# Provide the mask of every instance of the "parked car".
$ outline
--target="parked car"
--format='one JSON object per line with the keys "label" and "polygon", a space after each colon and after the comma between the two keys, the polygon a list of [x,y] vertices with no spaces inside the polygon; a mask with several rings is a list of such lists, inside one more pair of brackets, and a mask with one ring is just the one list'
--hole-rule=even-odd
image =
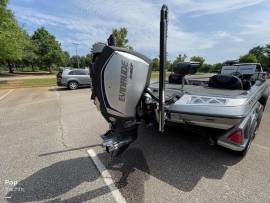
{"label": "parked car", "polygon": [[57,85],[60,86],[64,86],[72,90],[74,90],[81,86],[89,86],[91,85],[91,81],[88,69],[60,69],[57,75]]}

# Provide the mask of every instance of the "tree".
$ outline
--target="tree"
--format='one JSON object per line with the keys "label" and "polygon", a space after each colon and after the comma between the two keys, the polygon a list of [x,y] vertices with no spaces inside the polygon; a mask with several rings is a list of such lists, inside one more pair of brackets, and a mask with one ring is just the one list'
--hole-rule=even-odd
{"label": "tree", "polygon": [[78,68],[78,61],[76,60],[81,60],[79,58],[81,57],[79,56],[74,55],[70,57],[70,66],[74,68]]}
{"label": "tree", "polygon": [[215,73],[219,72],[220,71],[221,71],[223,64],[221,63],[215,63],[217,64],[213,64],[210,70],[210,72]]}
{"label": "tree", "polygon": [[211,72],[212,66],[213,65],[209,64],[203,63],[199,69],[198,71],[201,72],[206,73]]}
{"label": "tree", "polygon": [[253,54],[245,54],[247,55],[240,56],[239,61],[241,63],[257,63],[258,61],[255,55]]}
{"label": "tree", "polygon": [[268,71],[270,71],[270,44],[267,44],[265,47],[265,51],[266,57],[264,61],[262,61],[262,64],[264,68]]}
{"label": "tree", "polygon": [[202,66],[205,61],[205,59],[203,57],[199,56],[192,56],[190,59],[190,60],[195,62],[199,62],[201,66]]}
{"label": "tree", "polygon": [[33,72],[34,71],[35,71],[34,67],[37,59],[38,57],[36,53],[37,52],[37,48],[33,41],[31,39],[29,35],[25,32],[25,41],[23,51],[22,59],[23,65],[31,66]]}
{"label": "tree", "polygon": [[192,56],[190,59],[190,61],[199,62],[200,64],[200,68],[197,70],[200,72],[208,72],[210,68],[210,66],[211,65],[207,64],[204,66],[205,59],[203,57],[199,56]]}
{"label": "tree", "polygon": [[127,28],[123,27],[118,29],[114,28],[112,31],[113,34],[116,39],[116,46],[121,47],[128,48],[133,50],[133,49],[129,44],[128,46],[128,41],[127,36],[128,32]]}
{"label": "tree", "polygon": [[[154,58],[152,61],[152,71],[159,71],[160,65],[160,60],[158,58]],[[165,68],[167,71],[171,71],[172,69],[172,64],[170,60],[167,60],[166,63]]]}
{"label": "tree", "polygon": [[24,46],[27,44],[28,37],[27,39],[25,32],[18,24],[13,14],[10,10],[7,9],[7,5],[8,1],[6,0],[1,0],[0,3],[0,48],[0,59],[1,63],[7,63],[9,68],[9,72],[13,72],[13,67],[15,66],[15,62],[22,59]]}
{"label": "tree", "polygon": [[0,0],[0,5],[1,7],[5,7],[5,9],[8,3],[8,0]]}
{"label": "tree", "polygon": [[57,66],[68,63],[69,59],[68,55],[62,51],[60,43],[56,41],[55,37],[48,32],[45,28],[38,28],[31,38],[28,33],[20,27],[15,18],[12,12],[7,8],[8,0],[0,0],[0,64],[8,65],[9,71],[13,73],[13,68],[20,66],[22,67],[31,65],[34,72],[34,65],[47,66],[51,72],[51,66]]}
{"label": "tree", "polygon": [[85,57],[85,67],[89,67],[90,63],[91,63],[93,56],[92,54],[87,54]]}
{"label": "tree", "polygon": [[160,63],[158,58],[154,58],[152,61],[152,70],[154,71],[158,71],[159,69],[159,65]]}
{"label": "tree", "polygon": [[172,65],[174,67],[179,63],[184,62],[186,60],[187,56],[186,54],[183,55],[179,54],[173,62]]}
{"label": "tree", "polygon": [[87,66],[86,63],[86,57],[84,56],[79,56],[80,66],[81,68],[85,68]]}
{"label": "tree", "polygon": [[64,60],[65,60],[65,56],[61,48],[61,44],[57,41],[55,37],[51,34],[43,27],[37,29],[34,33],[32,37],[32,39],[37,47],[37,54],[39,58],[39,63],[42,67],[47,66],[49,71],[52,72],[51,67],[54,65],[58,66],[62,64],[63,64]]}
{"label": "tree", "polygon": [[64,56],[64,60],[63,61],[62,66],[66,67],[70,66],[70,54],[66,51],[63,52]]}
{"label": "tree", "polygon": [[167,60],[166,63],[166,68],[165,66],[167,72],[168,71],[172,71],[172,66],[173,68],[172,63],[170,60]]}
{"label": "tree", "polygon": [[265,60],[266,56],[267,58],[266,53],[266,47],[260,46],[258,46],[253,48],[249,51],[248,55],[249,54],[250,54],[254,56],[255,56],[258,61],[262,61]]}
{"label": "tree", "polygon": [[255,55],[258,62],[259,64],[260,62],[263,67],[263,68],[269,71],[270,71],[270,44],[268,44],[264,46],[259,46],[252,48],[249,52],[249,54]]}

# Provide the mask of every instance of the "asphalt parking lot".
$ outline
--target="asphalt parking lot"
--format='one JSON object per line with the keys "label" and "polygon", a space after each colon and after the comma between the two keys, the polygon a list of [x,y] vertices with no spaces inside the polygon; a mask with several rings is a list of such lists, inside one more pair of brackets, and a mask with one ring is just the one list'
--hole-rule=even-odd
{"label": "asphalt parking lot", "polygon": [[93,149],[112,177],[114,183],[126,202],[270,202],[270,127],[270,104],[267,105],[260,128],[247,156],[242,158],[219,147],[209,146],[205,137],[176,127],[169,128],[165,135],[161,136],[153,129],[144,125],[140,126],[138,139],[119,159],[111,160],[109,155],[104,152],[100,145],[101,141],[99,136],[108,129],[108,125],[97,110],[90,100],[90,89],[86,88],[73,91],[51,87],[52,88],[39,88],[17,89],[13,91],[5,90],[0,90],[0,158],[1,162],[0,169],[0,202],[115,202],[112,192],[104,181],[86,150]]}

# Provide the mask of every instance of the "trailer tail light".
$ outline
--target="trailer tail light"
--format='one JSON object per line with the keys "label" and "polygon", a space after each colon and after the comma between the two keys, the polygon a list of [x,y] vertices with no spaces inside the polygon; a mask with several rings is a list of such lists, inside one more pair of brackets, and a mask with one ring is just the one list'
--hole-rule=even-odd
{"label": "trailer tail light", "polygon": [[228,136],[228,140],[234,143],[239,144],[243,144],[244,138],[243,139],[243,134],[241,130],[237,130],[239,131],[235,131]]}

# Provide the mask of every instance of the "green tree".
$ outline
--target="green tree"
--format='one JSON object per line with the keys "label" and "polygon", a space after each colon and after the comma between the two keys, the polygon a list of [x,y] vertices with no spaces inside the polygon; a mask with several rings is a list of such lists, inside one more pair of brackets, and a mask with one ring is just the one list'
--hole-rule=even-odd
{"label": "green tree", "polygon": [[52,34],[51,34],[43,27],[37,29],[34,33],[32,37],[32,39],[37,47],[37,54],[39,58],[38,60],[40,65],[43,67],[47,67],[50,72],[52,71],[52,66],[57,66],[62,65],[65,59],[65,55],[61,49],[61,45]]}
{"label": "green tree", "polygon": [[264,61],[262,63],[263,66],[269,73],[270,69],[270,44],[267,44],[265,47],[265,51],[266,57]]}
{"label": "green tree", "polygon": [[81,68],[85,68],[86,66],[86,57],[84,56],[80,56],[80,66]]}
{"label": "green tree", "polygon": [[78,68],[78,60],[79,62],[79,67],[83,67],[84,65],[84,61],[82,61],[80,56],[79,55],[77,56],[78,55],[74,55],[70,57],[70,66],[74,68]]}
{"label": "green tree", "polygon": [[269,71],[270,71],[270,44],[268,44],[264,46],[259,46],[252,48],[249,52],[249,54],[251,54],[255,56],[256,56],[256,58],[259,64],[260,62],[263,67],[263,68]]}
{"label": "green tree", "polygon": [[210,70],[210,72],[215,73],[219,72],[222,68],[223,64],[221,63],[215,63],[217,64],[213,64]]}
{"label": "green tree", "polygon": [[8,4],[8,0],[0,0],[0,6],[6,8],[7,4]]}
{"label": "green tree", "polygon": [[[158,58],[154,58],[152,61],[152,71],[159,71],[160,65],[160,60]],[[167,71],[171,71],[172,67],[172,64],[170,60],[167,60],[166,63],[165,68]]]}
{"label": "green tree", "polygon": [[63,52],[64,56],[63,64],[60,64],[65,67],[66,67],[70,66],[70,54],[66,51]]}
{"label": "green tree", "polygon": [[90,63],[91,63],[93,56],[92,54],[87,54],[85,57],[85,67],[89,67]]}
{"label": "green tree", "polygon": [[210,68],[210,65],[208,64],[204,65],[205,59],[203,57],[199,56],[192,56],[190,59],[190,61],[199,62],[200,64],[200,69],[199,67],[198,72],[208,72]]}
{"label": "green tree", "polygon": [[199,62],[201,66],[202,66],[205,61],[205,59],[203,57],[199,56],[192,56],[190,59],[190,61]]}
{"label": "green tree", "polygon": [[166,70],[167,71],[172,71],[172,66],[173,68],[172,62],[169,60],[167,60],[166,63],[166,68],[165,66]]}
{"label": "green tree", "polygon": [[127,28],[123,27],[118,29],[114,28],[112,31],[113,34],[116,39],[116,46],[121,47],[128,48],[133,50],[133,49],[129,44],[128,46],[128,41],[127,36],[128,32]]}
{"label": "green tree", "polygon": [[70,63],[69,65],[74,68],[77,68],[78,67],[77,63],[77,59],[79,60],[80,68],[84,68],[89,67],[90,64],[92,60],[93,55],[92,54],[88,54],[84,56],[77,56],[75,55],[70,58]]}
{"label": "green tree", "polygon": [[159,65],[160,63],[158,58],[154,58],[152,61],[152,70],[154,71],[158,71],[159,69]]}
{"label": "green tree", "polygon": [[255,55],[253,54],[245,54],[247,55],[240,56],[239,61],[241,63],[257,63],[258,61]]}
{"label": "green tree", "polygon": [[265,60],[266,56],[267,58],[266,51],[266,47],[262,46],[258,46],[253,48],[249,51],[248,55],[249,54],[250,54],[254,56],[255,56],[258,61],[262,61]]}
{"label": "green tree", "polygon": [[172,65],[173,67],[177,65],[177,64],[185,61],[187,57],[187,55],[185,54],[183,55],[179,54],[173,62]]}
{"label": "green tree", "polygon": [[23,50],[28,39],[24,31],[18,24],[12,12],[8,9],[7,10],[7,5],[8,1],[6,0],[1,0],[0,3],[0,48],[0,59],[1,63],[7,63],[9,68],[9,72],[13,72],[13,67],[15,66],[15,62],[21,60],[23,56]]}
{"label": "green tree", "polygon": [[33,41],[31,39],[29,35],[25,32],[25,40],[24,45],[22,58],[23,66],[31,66],[33,72],[34,71],[35,71],[34,67],[36,62],[38,58],[37,53],[36,55],[37,49],[37,48]]}
{"label": "green tree", "polygon": [[199,69],[198,71],[201,72],[206,73],[211,72],[212,68],[212,65],[210,64],[203,63]]}

